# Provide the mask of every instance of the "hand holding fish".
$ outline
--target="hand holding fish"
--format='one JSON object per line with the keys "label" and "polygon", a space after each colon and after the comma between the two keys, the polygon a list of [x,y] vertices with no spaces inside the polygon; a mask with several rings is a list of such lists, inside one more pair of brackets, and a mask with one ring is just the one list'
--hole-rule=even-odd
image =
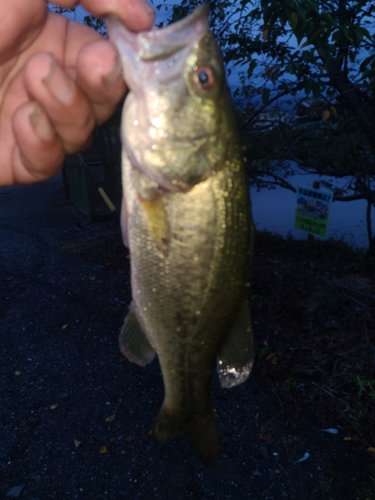
{"label": "hand holding fish", "polygon": [[[0,185],[8,185],[16,183],[30,183],[46,179],[59,171],[65,155],[74,153],[82,149],[88,144],[94,127],[106,121],[112,114],[125,89],[117,53],[113,45],[93,30],[48,11],[45,0],[12,0],[12,2],[0,1]],[[118,15],[130,30],[137,31],[149,29],[153,22],[153,12],[144,0],[59,0],[53,3],[61,7],[74,7],[79,3],[93,15],[104,17],[110,13]]]}

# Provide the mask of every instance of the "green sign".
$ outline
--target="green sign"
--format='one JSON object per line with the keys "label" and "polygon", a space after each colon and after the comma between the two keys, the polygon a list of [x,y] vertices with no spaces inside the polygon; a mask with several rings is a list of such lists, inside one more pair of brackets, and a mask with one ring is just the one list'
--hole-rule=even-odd
{"label": "green sign", "polygon": [[295,228],[304,232],[324,238],[327,237],[328,230],[329,208],[332,201],[332,193],[323,192],[316,189],[304,187],[297,187],[297,201],[295,217]]}

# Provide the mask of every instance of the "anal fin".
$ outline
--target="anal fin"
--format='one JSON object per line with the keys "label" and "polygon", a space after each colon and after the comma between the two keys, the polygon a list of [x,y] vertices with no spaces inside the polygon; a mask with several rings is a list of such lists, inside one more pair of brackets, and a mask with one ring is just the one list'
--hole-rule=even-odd
{"label": "anal fin", "polygon": [[145,366],[153,360],[155,355],[155,351],[148,340],[139,322],[135,312],[131,304],[131,306],[125,320],[119,336],[119,344],[121,352],[128,360],[141,366]]}
{"label": "anal fin", "polygon": [[249,305],[245,300],[240,310],[236,320],[228,337],[217,354],[217,370],[219,377],[221,388],[231,388],[244,382],[250,375],[253,363],[253,336]]}

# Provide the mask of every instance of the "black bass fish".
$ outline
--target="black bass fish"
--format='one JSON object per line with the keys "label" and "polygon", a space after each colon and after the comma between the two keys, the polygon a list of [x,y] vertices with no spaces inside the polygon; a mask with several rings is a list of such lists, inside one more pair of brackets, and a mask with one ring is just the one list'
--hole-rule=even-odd
{"label": "black bass fish", "polygon": [[129,31],[114,17],[108,19],[108,31],[122,58],[124,77],[130,89],[124,105],[122,124],[123,157],[122,161],[123,197],[121,220],[124,243],[130,248],[133,300],[120,335],[120,349],[129,360],[144,366],[158,354],[165,387],[165,398],[157,419],[154,434],[159,441],[164,441],[183,431],[204,466],[214,466],[220,449],[215,415],[210,396],[213,369],[216,361],[221,387],[232,387],[245,381],[249,376],[253,361],[253,342],[247,291],[253,234],[248,187],[242,161],[242,152],[232,104],[226,82],[221,53],[208,27],[208,7],[202,4],[188,17],[165,28],[137,34]]}

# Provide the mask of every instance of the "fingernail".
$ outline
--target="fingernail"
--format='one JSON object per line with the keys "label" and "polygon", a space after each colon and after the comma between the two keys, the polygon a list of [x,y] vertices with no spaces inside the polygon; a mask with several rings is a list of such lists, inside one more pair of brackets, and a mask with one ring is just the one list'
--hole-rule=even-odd
{"label": "fingernail", "polygon": [[42,80],[44,84],[48,87],[49,91],[54,95],[57,100],[63,104],[69,104],[73,99],[75,92],[75,87],[74,82],[70,80],[56,61],[52,59],[49,72],[46,77]]}
{"label": "fingernail", "polygon": [[122,74],[122,67],[121,62],[119,58],[117,58],[115,65],[112,69],[108,74],[103,76],[103,80],[104,84],[107,88],[109,88],[113,87],[118,84]]}
{"label": "fingernail", "polygon": [[45,141],[50,141],[54,135],[54,131],[47,117],[38,103],[35,103],[32,111],[29,116],[29,120],[35,131],[40,138]]}
{"label": "fingernail", "polygon": [[153,16],[155,15],[155,11],[153,7],[146,1],[144,1],[145,11],[146,9],[149,15],[153,15]]}

